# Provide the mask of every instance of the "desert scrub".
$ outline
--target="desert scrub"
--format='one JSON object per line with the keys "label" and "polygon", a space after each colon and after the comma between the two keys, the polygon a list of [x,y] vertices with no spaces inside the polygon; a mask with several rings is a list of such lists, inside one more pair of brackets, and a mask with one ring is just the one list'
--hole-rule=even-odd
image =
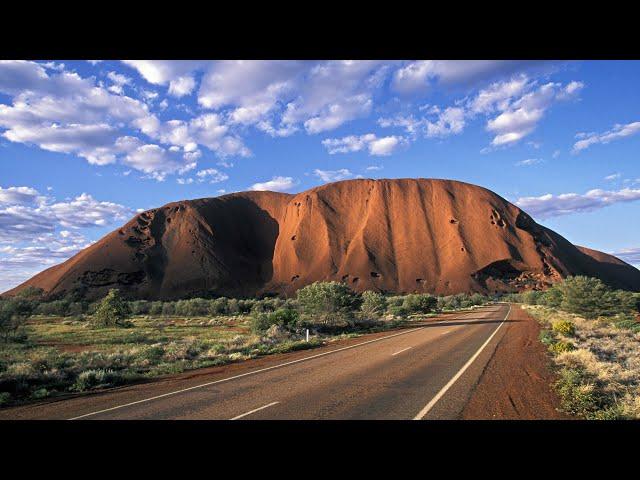
{"label": "desert scrub", "polygon": [[559,340],[561,341],[556,341],[551,343],[548,347],[550,351],[557,354],[571,351],[575,350],[575,345],[570,342]]}
{"label": "desert scrub", "polygon": [[[622,328],[617,324],[625,318],[619,317],[588,319],[540,305],[525,305],[524,308],[545,327],[540,334],[541,341],[547,345],[560,377],[556,385],[562,404],[563,411],[588,419],[640,419],[640,333],[630,328]],[[557,346],[562,342],[569,343],[552,327],[563,322],[571,322],[575,328],[571,340],[574,349]]]}
{"label": "desert scrub", "polygon": [[566,320],[562,320],[553,324],[552,329],[555,332],[565,336],[573,336],[575,333],[575,326],[573,322]]}

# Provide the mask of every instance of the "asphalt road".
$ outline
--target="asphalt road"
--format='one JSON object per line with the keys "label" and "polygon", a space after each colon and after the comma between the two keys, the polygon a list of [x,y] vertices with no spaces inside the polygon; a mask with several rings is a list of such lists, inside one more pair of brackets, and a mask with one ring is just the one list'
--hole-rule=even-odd
{"label": "asphalt road", "polygon": [[228,368],[192,372],[171,380],[131,386],[102,393],[1,411],[0,418],[33,418],[94,420],[103,419],[222,419],[226,420],[299,419],[311,420],[328,419],[455,419],[459,417],[505,329],[502,324],[509,322],[510,305],[498,304],[479,308],[471,312],[448,316],[438,321],[428,321],[413,328],[360,337],[349,343],[245,362]]}

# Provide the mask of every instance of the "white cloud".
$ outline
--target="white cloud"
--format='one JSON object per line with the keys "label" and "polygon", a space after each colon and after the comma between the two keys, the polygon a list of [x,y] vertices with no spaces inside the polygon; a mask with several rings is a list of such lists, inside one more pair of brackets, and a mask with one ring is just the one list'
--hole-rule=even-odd
{"label": "white cloud", "polygon": [[614,252],[611,254],[630,264],[640,267],[640,247],[632,248],[621,249],[616,252]]}
{"label": "white cloud", "polygon": [[410,62],[395,72],[392,82],[392,87],[398,92],[404,94],[411,94],[424,91],[434,84],[452,84],[470,85],[485,81],[500,75],[510,74],[517,70],[529,68],[539,62],[476,60],[423,60]]}
{"label": "white cloud", "polygon": [[606,181],[612,181],[617,180],[621,178],[621,174],[619,173],[615,173],[604,177],[605,182]]}
{"label": "white cloud", "polygon": [[191,94],[196,85],[195,78],[188,76],[180,77],[170,82],[170,86],[168,92],[171,95],[178,98]]}
{"label": "white cloud", "polygon": [[606,144],[610,142],[634,135],[640,132],[640,122],[634,122],[625,125],[617,124],[610,130],[603,133],[592,133],[586,134],[582,133],[575,136],[575,137],[581,139],[574,144],[572,152],[577,153],[596,144]]}
{"label": "white cloud", "polygon": [[194,71],[205,68],[209,62],[184,60],[124,60],[123,63],[137,70],[140,75],[151,84],[158,85],[166,85],[178,81],[181,77],[183,79],[192,75]]}
{"label": "white cloud", "polygon": [[41,196],[38,191],[30,187],[20,186],[22,187],[9,187],[4,189],[0,186],[0,204],[4,203],[7,204],[32,204],[42,200],[45,198]]}
{"label": "white cloud", "polygon": [[123,161],[123,163],[147,174],[151,177],[159,181],[164,181],[167,174],[184,173],[196,167],[196,162],[154,144],[141,144],[127,154]]}
{"label": "white cloud", "polygon": [[530,166],[538,164],[543,163],[543,159],[537,158],[530,158],[528,159],[527,159],[516,162],[516,166]]}
{"label": "white cloud", "polygon": [[303,125],[307,133],[314,134],[333,129],[351,120],[367,115],[373,107],[373,91],[380,86],[387,69],[383,63],[366,61],[334,61],[322,62],[300,61],[221,61],[213,63],[204,76],[198,94],[198,101],[203,107],[218,110],[226,108],[231,122],[247,125],[253,125],[272,136],[288,136],[298,130],[298,126]]}
{"label": "white cloud", "polygon": [[616,191],[607,191],[600,189],[591,190],[583,194],[569,193],[557,195],[548,194],[537,197],[527,197],[519,198],[515,203],[521,208],[536,217],[545,218],[583,212],[587,212],[603,208],[616,203],[640,200],[640,189],[635,189],[626,188]]}
{"label": "white cloud", "polygon": [[[104,226],[117,220],[123,220],[131,216],[131,210],[117,203],[96,201],[91,195],[84,193],[68,201],[57,202],[40,195],[33,188],[29,195],[38,199],[34,202],[16,201],[22,199],[14,197],[8,206],[0,206],[0,243],[11,243],[31,241],[35,235],[53,232],[58,227],[71,228],[73,229]],[[11,187],[5,190],[12,191]]]}
{"label": "white cloud", "polygon": [[407,142],[403,137],[395,136],[390,136],[379,138],[374,134],[366,134],[359,136],[349,136],[338,139],[326,139],[322,141],[323,146],[328,150],[329,154],[356,152],[364,149],[368,149],[370,155],[384,156],[392,154],[401,146]]}
{"label": "white cloud", "polygon": [[218,183],[226,180],[230,177],[228,175],[213,168],[209,168],[202,170],[198,171],[196,174],[200,182],[207,181],[210,183]]}
{"label": "white cloud", "polygon": [[437,114],[437,118],[436,122],[426,121],[426,133],[427,137],[444,137],[461,133],[463,131],[465,124],[465,113],[463,109],[458,107],[449,107]]}
{"label": "white cloud", "polygon": [[578,82],[572,82],[564,87],[556,83],[548,83],[531,92],[527,93],[512,103],[501,113],[487,122],[487,130],[495,135],[491,145],[495,146],[513,144],[533,132],[537,125],[544,115],[547,109],[555,102],[561,100],[567,100],[574,97],[581,89],[583,85]]}
{"label": "white cloud", "polygon": [[493,112],[496,110],[506,110],[512,99],[521,95],[529,85],[528,78],[524,75],[520,75],[507,81],[495,82],[485,89],[481,90],[470,102],[468,106],[469,111],[474,114],[482,113],[485,114]]}
{"label": "white cloud", "polygon": [[297,184],[292,177],[275,176],[271,180],[264,182],[256,183],[251,186],[249,190],[258,191],[271,191],[282,192],[290,190],[296,186]]}
{"label": "white cloud", "polygon": [[324,182],[333,182],[346,179],[351,177],[354,175],[348,169],[330,170],[326,170],[314,169],[313,174],[319,178]]}
{"label": "white cloud", "polygon": [[372,166],[367,166],[365,170],[368,171],[378,171],[383,169],[383,166],[381,165],[370,165]]}
{"label": "white cloud", "polygon": [[107,74],[107,78],[113,82],[114,84],[122,86],[131,84],[131,79],[128,77],[122,74],[112,71],[111,71]]}

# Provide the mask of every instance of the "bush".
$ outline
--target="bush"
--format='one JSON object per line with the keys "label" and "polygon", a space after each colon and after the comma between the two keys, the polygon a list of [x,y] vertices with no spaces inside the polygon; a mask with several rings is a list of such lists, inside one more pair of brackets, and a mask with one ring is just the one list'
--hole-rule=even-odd
{"label": "bush", "polygon": [[429,313],[435,310],[437,306],[437,300],[434,296],[427,294],[410,294],[405,297],[403,304],[404,309],[410,314],[421,313]]}
{"label": "bush", "polygon": [[538,304],[539,304],[554,308],[559,308],[562,302],[563,298],[563,294],[558,284],[556,284],[543,293],[538,299]]}
{"label": "bush", "polygon": [[15,338],[18,332],[26,322],[27,319],[31,316],[34,311],[36,306],[34,302],[18,297],[0,301],[0,334],[6,343],[11,336]]}
{"label": "bush", "polygon": [[591,319],[601,316],[611,316],[618,313],[635,311],[635,299],[632,293],[619,290],[612,290],[599,279],[583,276],[567,277],[559,286],[562,296],[562,300],[560,304],[560,309]]}
{"label": "bush", "polygon": [[93,369],[89,370],[86,370],[80,373],[71,389],[72,390],[81,392],[100,386],[107,386],[113,383],[114,375],[114,371],[107,369]]}
{"label": "bush", "polygon": [[548,346],[552,345],[556,340],[555,336],[553,332],[545,329],[546,330],[541,330],[539,336],[540,342],[547,346]]}
{"label": "bush", "polygon": [[11,400],[11,394],[8,392],[0,392],[0,407],[3,406],[4,406],[10,402]]}
{"label": "bush", "polygon": [[345,284],[337,282],[316,282],[297,291],[297,298],[299,307],[304,315],[311,321],[326,325],[335,324],[351,320],[353,311],[359,307],[357,297]]}
{"label": "bush", "polygon": [[571,351],[575,350],[575,346],[570,342],[563,341],[560,341],[553,343],[548,347],[553,353],[557,354]]}
{"label": "bush", "polygon": [[563,368],[559,373],[560,378],[555,385],[561,400],[562,407],[564,411],[570,414],[583,416],[588,418],[596,412],[599,408],[599,399],[596,393],[594,384],[584,371],[570,368]]}
{"label": "bush", "polygon": [[130,310],[133,315],[145,315],[150,313],[151,303],[145,300],[139,300],[137,301],[129,302]]}
{"label": "bush", "polygon": [[565,321],[560,321],[553,324],[552,329],[555,332],[565,336],[575,336],[575,325],[572,321],[563,320]]}
{"label": "bush", "polygon": [[251,328],[254,333],[262,333],[268,330],[273,325],[277,325],[287,329],[291,329],[295,327],[298,321],[298,312],[291,309],[283,308],[270,313],[258,312],[253,315],[251,322]]}
{"label": "bush", "polygon": [[387,307],[387,302],[384,296],[378,292],[366,291],[361,294],[362,302],[360,309],[361,312],[366,318],[377,319],[384,313]]}
{"label": "bush", "polygon": [[93,317],[94,323],[98,326],[125,326],[126,324],[125,320],[130,313],[129,306],[120,296],[119,290],[111,289],[99,305]]}

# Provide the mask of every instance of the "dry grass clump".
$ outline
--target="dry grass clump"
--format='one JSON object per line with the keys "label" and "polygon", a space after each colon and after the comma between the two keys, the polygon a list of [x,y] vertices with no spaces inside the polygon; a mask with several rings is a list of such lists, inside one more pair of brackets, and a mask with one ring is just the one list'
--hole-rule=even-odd
{"label": "dry grass clump", "polygon": [[[526,305],[522,307],[536,317],[545,328],[541,335],[541,339],[548,347],[559,370],[560,379],[556,385],[565,411],[591,419],[640,419],[640,332],[632,328],[622,328],[616,320],[602,318],[589,320],[574,314],[570,314],[539,305]],[[575,348],[566,350],[557,346],[568,342],[568,336]],[[574,326],[572,334],[570,330],[569,323]]]}

